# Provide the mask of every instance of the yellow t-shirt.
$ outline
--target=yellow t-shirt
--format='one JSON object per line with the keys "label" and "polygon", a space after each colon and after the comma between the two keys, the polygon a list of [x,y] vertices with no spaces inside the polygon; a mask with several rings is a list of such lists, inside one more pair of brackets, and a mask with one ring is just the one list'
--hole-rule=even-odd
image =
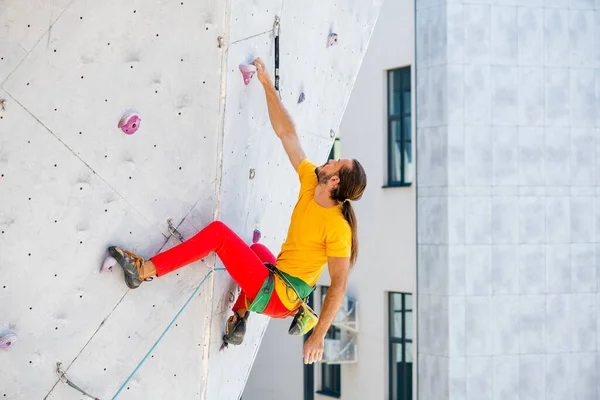
{"label": "yellow t-shirt", "polygon": [[[318,184],[318,180],[315,170],[317,166],[306,159],[298,166],[298,173],[300,181],[300,189],[298,201],[293,211],[287,237],[277,258],[277,268],[293,276],[301,279],[309,285],[314,287],[326,265],[328,257],[349,257],[351,253],[352,232],[350,226],[343,215],[341,206],[326,208],[321,206],[314,200],[315,190]],[[276,276],[275,285],[276,291],[284,305],[290,310],[294,310],[298,307],[299,303],[295,292],[287,287],[285,283]]]}

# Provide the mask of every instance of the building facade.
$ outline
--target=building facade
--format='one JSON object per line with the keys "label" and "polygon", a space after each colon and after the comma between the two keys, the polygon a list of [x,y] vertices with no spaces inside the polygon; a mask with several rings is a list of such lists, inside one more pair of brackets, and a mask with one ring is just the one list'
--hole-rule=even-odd
{"label": "building facade", "polygon": [[418,189],[419,400],[563,399],[590,400],[599,399],[598,374],[598,289],[599,195],[598,152],[599,14],[598,1],[512,0],[492,1],[416,1]]}
{"label": "building facade", "polygon": [[[416,375],[413,361],[416,357],[416,204],[414,122],[415,97],[414,36],[414,4],[412,0],[385,1],[343,118],[338,138],[332,150],[331,158],[356,158],[362,163],[368,174],[368,187],[362,199],[354,205],[359,224],[360,253],[358,261],[350,277],[347,293],[349,298],[355,301],[358,333],[349,332],[344,326],[331,328],[327,338],[341,338],[343,345],[350,338],[355,344],[356,357],[350,354],[343,355],[356,361],[337,364],[321,363],[305,366],[302,357],[303,339],[286,334],[290,321],[271,320],[261,345],[243,395],[243,400],[282,399],[292,400],[355,399],[416,399]],[[329,283],[329,275],[325,271],[312,298],[313,306],[318,312]],[[319,165],[327,160],[312,160]]]}

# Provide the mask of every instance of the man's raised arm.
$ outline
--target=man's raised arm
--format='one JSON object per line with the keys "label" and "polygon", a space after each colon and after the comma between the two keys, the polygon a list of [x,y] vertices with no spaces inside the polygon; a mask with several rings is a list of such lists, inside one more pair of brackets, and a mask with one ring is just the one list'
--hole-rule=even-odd
{"label": "man's raised arm", "polygon": [[258,79],[262,83],[265,90],[266,98],[270,120],[273,128],[276,134],[280,139],[287,154],[295,170],[297,170],[299,165],[306,157],[299,140],[293,122],[282,103],[274,87],[263,62],[259,57],[252,62],[257,68]]}

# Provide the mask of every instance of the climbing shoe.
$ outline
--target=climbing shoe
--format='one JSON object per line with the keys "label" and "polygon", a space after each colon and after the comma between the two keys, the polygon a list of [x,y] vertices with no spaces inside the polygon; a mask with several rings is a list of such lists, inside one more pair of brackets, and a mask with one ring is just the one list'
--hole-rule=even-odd
{"label": "climbing shoe", "polygon": [[246,311],[245,315],[242,317],[236,312],[227,320],[226,327],[225,335],[223,336],[223,340],[225,344],[239,345],[242,343],[246,332],[246,322],[248,318],[250,312]]}
{"label": "climbing shoe", "polygon": [[303,336],[315,327],[319,320],[317,315],[307,304],[303,303],[299,308],[292,322],[288,331],[289,335],[299,336]]}
{"label": "climbing shoe", "polygon": [[141,282],[151,280],[153,278],[139,279],[143,272],[143,264],[144,260],[130,251],[121,249],[120,247],[112,246],[108,248],[110,254],[119,264],[123,268],[125,282],[130,289],[134,289],[140,286]]}

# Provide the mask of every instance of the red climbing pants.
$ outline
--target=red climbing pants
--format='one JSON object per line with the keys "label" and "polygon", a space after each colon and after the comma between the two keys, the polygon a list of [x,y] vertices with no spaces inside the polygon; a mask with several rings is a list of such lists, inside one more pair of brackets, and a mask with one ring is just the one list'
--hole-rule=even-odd
{"label": "red climbing pants", "polygon": [[[155,264],[158,278],[175,270],[204,258],[213,251],[217,254],[232,278],[240,287],[242,291],[232,309],[234,312],[240,308],[247,308],[245,302],[246,296],[252,302],[270,273],[264,263],[267,262],[275,265],[277,259],[263,244],[254,244],[250,247],[237,235],[221,221],[214,221],[190,239],[172,248],[153,257],[151,261]],[[269,302],[262,314],[275,318],[285,318],[293,314],[281,302],[277,293],[273,293]]]}

